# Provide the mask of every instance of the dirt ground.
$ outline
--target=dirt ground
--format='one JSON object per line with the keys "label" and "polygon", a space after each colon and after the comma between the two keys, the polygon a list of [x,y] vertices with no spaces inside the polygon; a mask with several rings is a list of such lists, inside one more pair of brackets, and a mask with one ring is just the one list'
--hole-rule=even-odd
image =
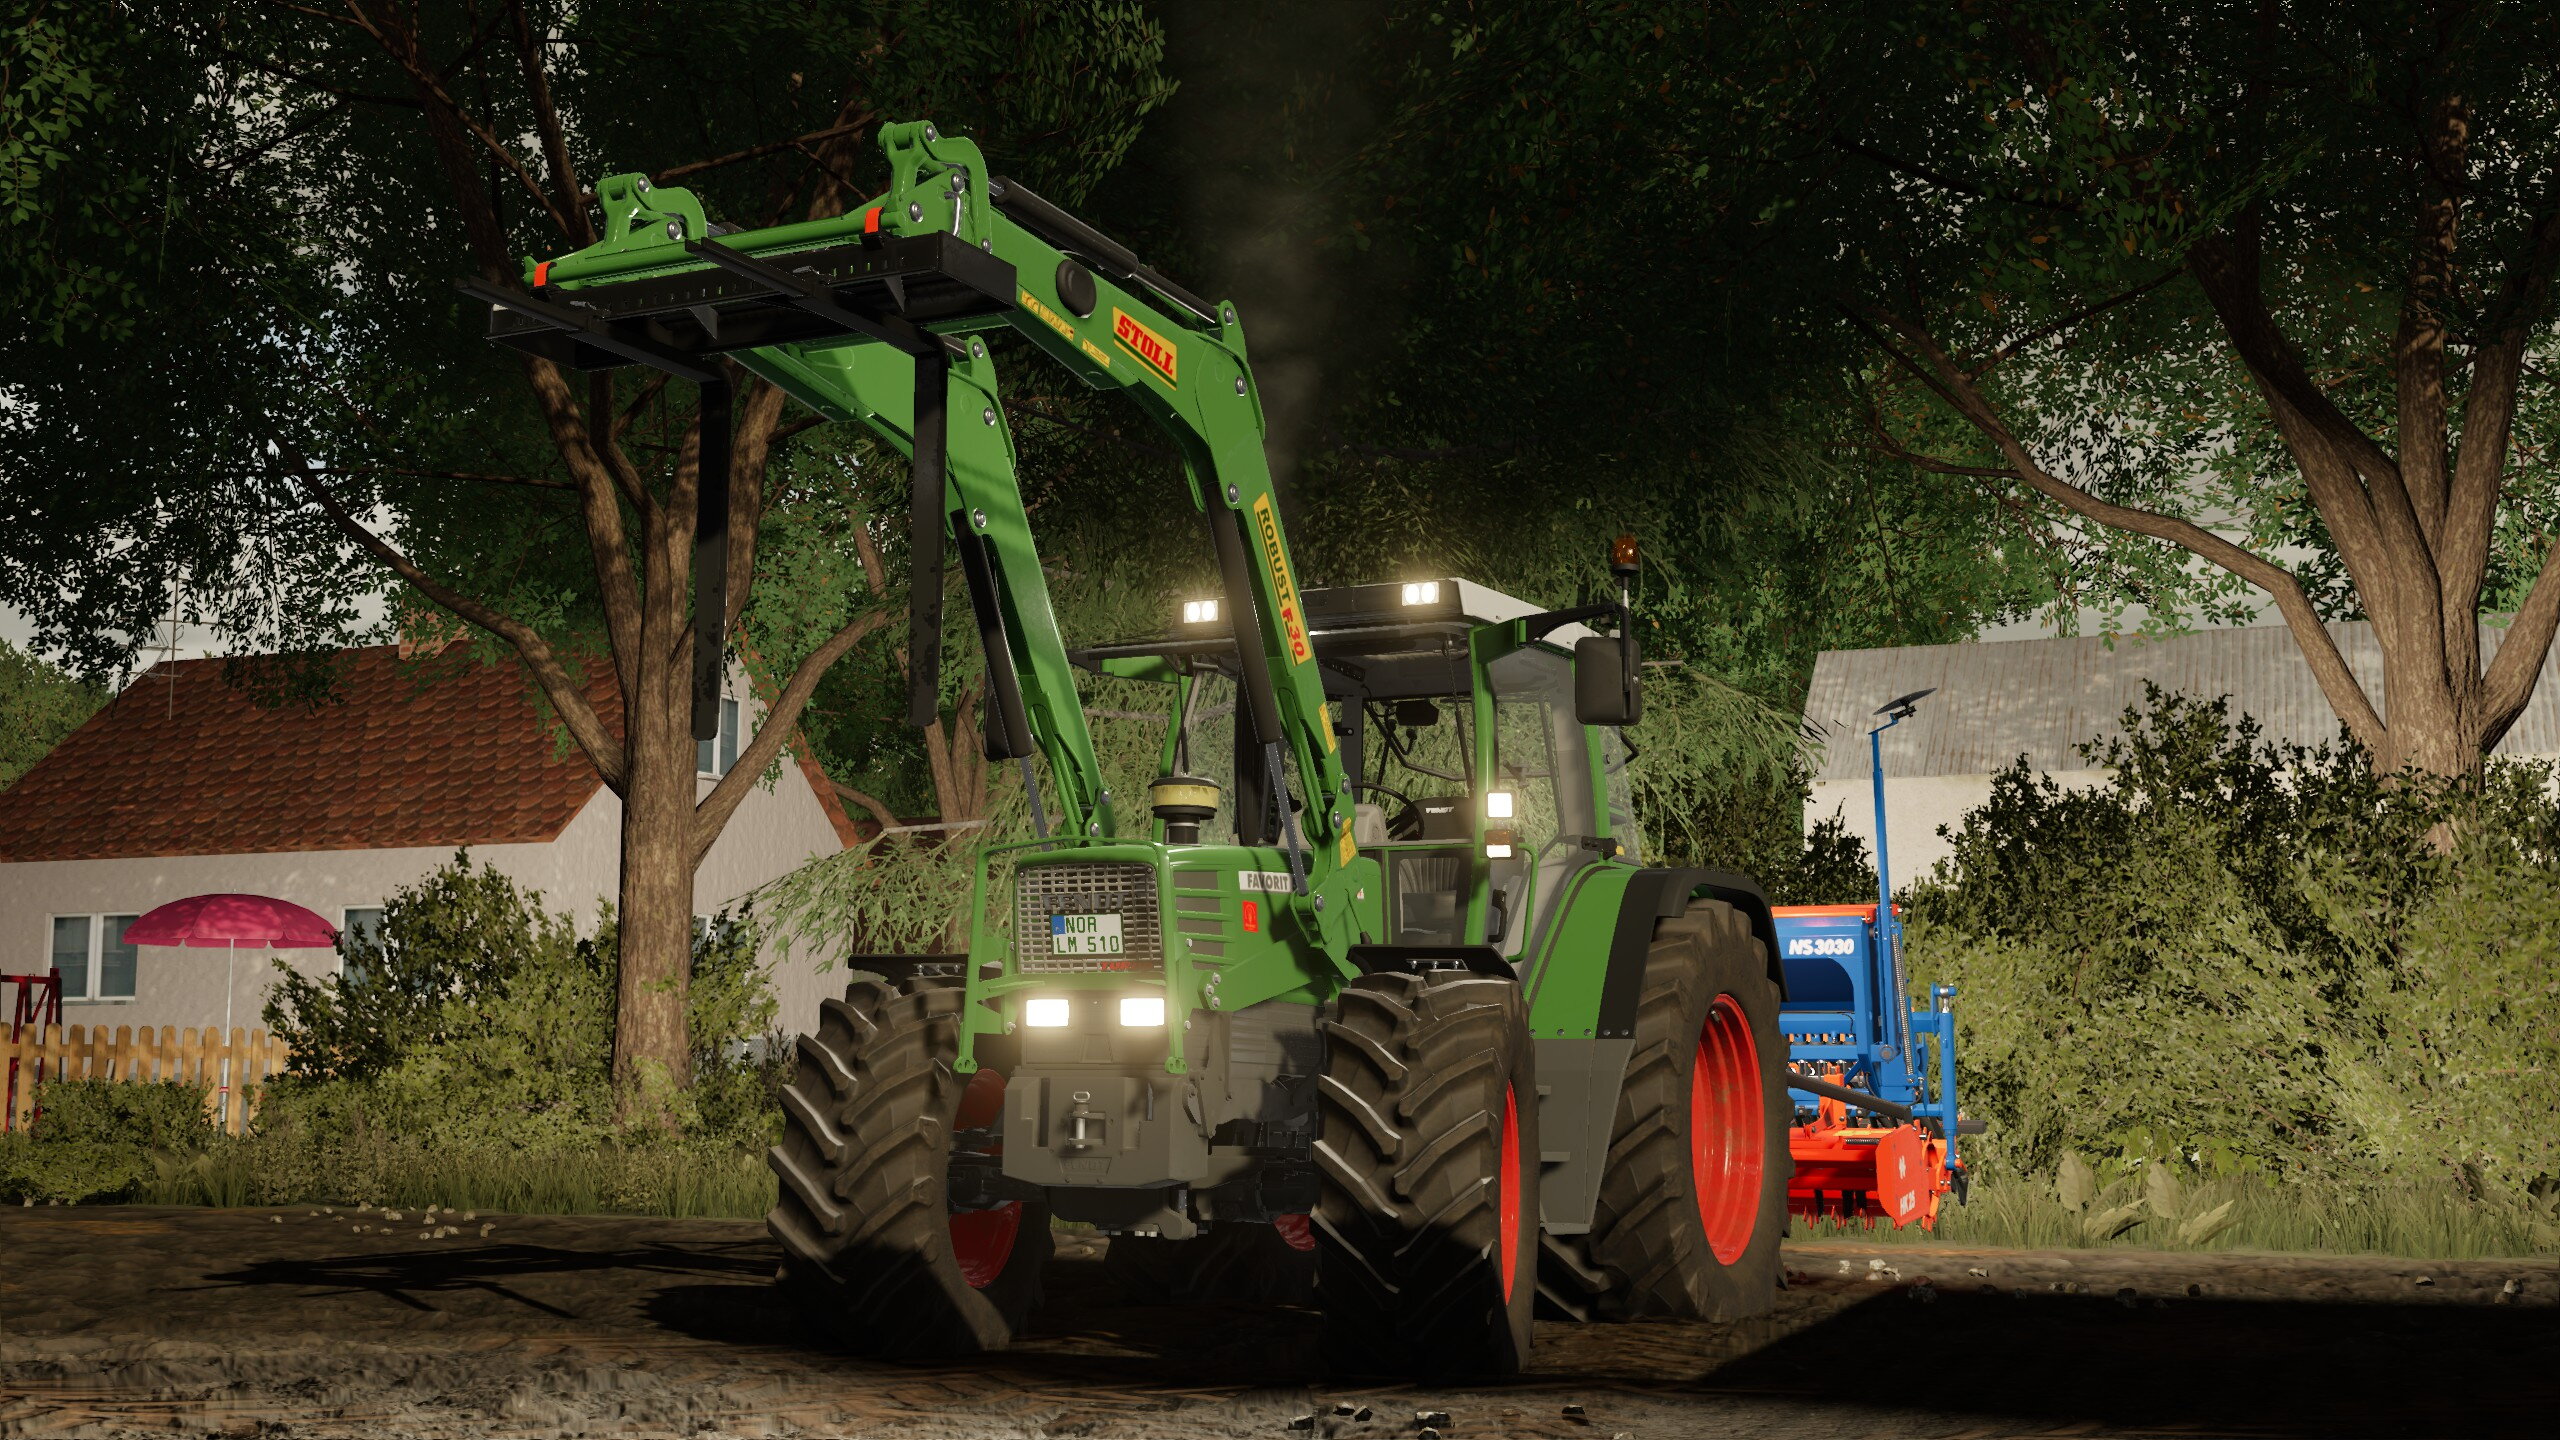
{"label": "dirt ground", "polygon": [[2560,1406],[2560,1263],[2002,1251],[1812,1244],[1787,1249],[1791,1283],[1769,1318],[1737,1324],[1542,1325],[1535,1373],[1499,1388],[1332,1387],[1315,1376],[1313,1315],[1283,1308],[1127,1306],[1101,1275],[1098,1243],[1063,1244],[1034,1337],[1013,1352],[964,1366],[869,1366],[805,1341],[766,1286],[777,1256],[757,1223],[580,1217],[438,1217],[117,1208],[0,1210],[0,1436],[894,1436],[898,1439],[1291,1436],[1290,1419],[1314,1413],[1314,1437],[1415,1437],[1418,1407],[1450,1412],[1449,1440],[1491,1436],[2168,1436],[2549,1435]]}

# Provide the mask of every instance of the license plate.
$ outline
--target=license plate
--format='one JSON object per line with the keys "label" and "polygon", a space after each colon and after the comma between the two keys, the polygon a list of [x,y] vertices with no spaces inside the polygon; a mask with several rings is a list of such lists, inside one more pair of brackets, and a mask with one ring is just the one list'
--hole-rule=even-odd
{"label": "license plate", "polygon": [[1057,914],[1051,916],[1051,953],[1056,955],[1101,956],[1117,955],[1123,953],[1122,917],[1118,914]]}

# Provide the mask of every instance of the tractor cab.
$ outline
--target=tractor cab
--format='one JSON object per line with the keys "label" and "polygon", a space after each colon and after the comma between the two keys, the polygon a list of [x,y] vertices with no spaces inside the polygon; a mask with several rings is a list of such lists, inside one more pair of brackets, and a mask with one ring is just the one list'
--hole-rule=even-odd
{"label": "tractor cab", "polygon": [[[1562,616],[1466,580],[1442,579],[1311,590],[1303,593],[1307,629],[1351,791],[1353,840],[1359,854],[1377,863],[1383,887],[1378,943],[1400,947],[1489,947],[1512,963],[1534,951],[1568,879],[1582,867],[1641,851],[1625,770],[1632,753],[1613,724],[1585,723],[1577,697],[1577,647],[1589,640],[1580,664],[1609,670],[1602,689],[1620,689],[1617,644]],[[1281,828],[1249,717],[1239,724],[1237,651],[1220,601],[1184,601],[1180,627],[1172,634],[1076,651],[1076,663],[1101,673],[1180,682],[1166,769],[1202,799],[1217,796],[1213,812],[1167,823],[1168,842],[1217,845],[1270,843]]]}

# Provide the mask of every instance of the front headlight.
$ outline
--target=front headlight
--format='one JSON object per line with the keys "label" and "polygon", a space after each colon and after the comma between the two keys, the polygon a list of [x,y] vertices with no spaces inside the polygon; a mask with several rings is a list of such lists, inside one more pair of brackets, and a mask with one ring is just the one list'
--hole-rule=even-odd
{"label": "front headlight", "polygon": [[1119,1017],[1121,1026],[1133,1028],[1161,1028],[1165,1023],[1165,1000],[1159,996],[1127,996],[1119,1000]]}
{"label": "front headlight", "polygon": [[1024,1005],[1023,1022],[1026,1026],[1036,1028],[1066,1028],[1071,1022],[1071,1003],[1068,998],[1056,996],[1042,996],[1028,999]]}

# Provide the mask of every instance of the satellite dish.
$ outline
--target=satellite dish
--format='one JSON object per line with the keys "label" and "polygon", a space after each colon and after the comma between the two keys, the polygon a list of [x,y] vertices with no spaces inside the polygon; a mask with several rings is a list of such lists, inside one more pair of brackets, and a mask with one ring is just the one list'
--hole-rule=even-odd
{"label": "satellite dish", "polygon": [[1899,719],[1909,718],[1915,713],[1917,702],[1937,692],[1935,687],[1930,687],[1895,698],[1878,709],[1874,714]]}

